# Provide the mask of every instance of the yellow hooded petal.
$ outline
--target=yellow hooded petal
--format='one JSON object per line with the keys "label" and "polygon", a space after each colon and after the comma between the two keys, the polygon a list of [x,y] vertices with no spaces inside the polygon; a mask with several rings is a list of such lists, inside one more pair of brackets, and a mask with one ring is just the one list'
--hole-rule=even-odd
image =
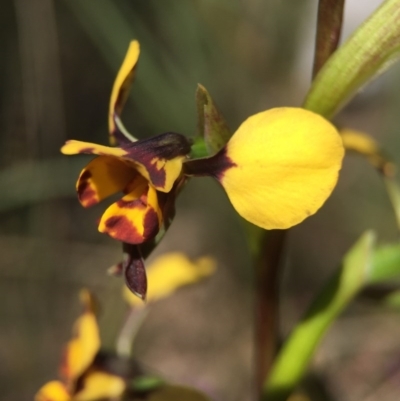
{"label": "yellow hooded petal", "polygon": [[64,384],[58,381],[51,381],[44,385],[38,392],[35,396],[35,401],[69,401],[71,398]]}
{"label": "yellow hooded petal", "polygon": [[113,399],[121,396],[125,389],[126,385],[124,380],[119,377],[102,372],[94,372],[88,374],[88,376],[84,378],[83,382],[82,389],[77,392],[73,397],[73,401],[93,401],[105,399]]}
{"label": "yellow hooded petal", "polygon": [[100,232],[106,233],[115,239],[131,244],[140,244],[156,235],[161,224],[162,217],[160,208],[158,202],[157,192],[142,176],[138,176],[135,180],[130,193],[129,193],[120,200],[111,205],[105,212],[102,217],[98,228]]}
{"label": "yellow hooded petal", "polygon": [[319,115],[300,108],[275,108],[252,116],[243,123],[229,141],[225,149],[226,169],[216,176],[221,182],[237,212],[247,220],[265,229],[285,229],[297,224],[317,211],[329,196],[336,184],[344,153],[342,141],[333,125]]}
{"label": "yellow hooded petal", "polygon": [[[215,270],[216,264],[214,259],[207,257],[200,258],[194,262],[190,261],[184,254],[177,252],[173,252],[158,257],[147,269],[148,284],[147,301],[152,302],[159,300],[170,295],[179,288],[196,282],[212,274]],[[124,297],[129,304],[136,307],[145,305],[141,300],[125,287],[124,290]]]}
{"label": "yellow hooded petal", "polygon": [[76,186],[79,200],[84,207],[89,207],[94,205],[109,196],[124,190],[127,186],[139,173],[127,162],[124,159],[111,156],[99,156],[91,161],[82,171],[78,179]]}
{"label": "yellow hooded petal", "polygon": [[62,374],[68,382],[76,380],[91,364],[100,347],[100,339],[98,326],[93,307],[93,300],[91,294],[87,291],[83,291],[81,294],[81,299],[85,307],[85,312],[75,321],[73,332],[75,337],[67,344],[61,369]]}
{"label": "yellow hooded petal", "polygon": [[120,116],[129,94],[130,87],[135,77],[135,73],[137,62],[139,58],[140,50],[139,41],[131,41],[127,53],[115,80],[112,90],[109,107],[109,132],[111,136],[115,130],[114,113]]}

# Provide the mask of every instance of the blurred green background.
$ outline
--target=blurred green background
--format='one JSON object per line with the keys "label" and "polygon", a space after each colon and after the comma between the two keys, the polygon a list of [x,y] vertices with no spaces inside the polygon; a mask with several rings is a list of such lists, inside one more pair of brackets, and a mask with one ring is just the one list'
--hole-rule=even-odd
{"label": "blurred green background", "polygon": [[[131,39],[139,39],[142,51],[135,85],[122,117],[126,126],[138,139],[171,130],[191,136],[196,132],[195,88],[198,82],[206,86],[233,130],[249,115],[271,107],[300,105],[310,83],[317,1],[237,0],[136,1],[130,0],[2,0],[0,7],[0,150],[0,239],[1,255],[0,278],[0,399],[9,401],[29,399],[45,381],[56,378],[62,347],[70,336],[71,325],[80,311],[77,295],[82,286],[93,290],[102,304],[100,322],[104,346],[111,348],[127,310],[121,298],[122,280],[106,276],[106,269],[121,259],[120,245],[96,231],[96,220],[104,209],[102,204],[89,210],[81,209],[74,192],[75,180],[89,157],[62,157],[58,150],[67,138],[106,144],[108,100],[113,80]],[[214,277],[194,287],[184,289],[171,298],[154,306],[135,344],[134,353],[145,366],[169,380],[198,387],[218,400],[254,400],[252,388],[253,281],[244,232],[223,191],[210,179],[194,179],[178,199],[177,218],[157,251],[182,250],[192,257],[208,254],[218,258],[218,272]],[[281,333],[287,333],[317,290],[338,265],[344,253],[366,228],[376,228],[381,243],[398,239],[395,221],[382,181],[364,159],[347,156],[337,189],[319,213],[291,231],[287,242],[281,296]],[[395,389],[400,379],[400,315],[366,300],[357,302],[334,327],[317,354],[312,368],[333,400],[397,400]],[[358,95],[337,118],[336,123],[364,130],[377,138],[396,163],[400,162],[400,91],[400,67],[396,66]],[[347,36],[381,1],[352,0],[347,3],[344,32]]]}

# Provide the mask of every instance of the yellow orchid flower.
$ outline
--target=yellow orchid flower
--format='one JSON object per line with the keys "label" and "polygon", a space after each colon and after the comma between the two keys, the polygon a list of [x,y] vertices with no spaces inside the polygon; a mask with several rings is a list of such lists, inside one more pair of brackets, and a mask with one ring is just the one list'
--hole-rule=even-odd
{"label": "yellow orchid flower", "polygon": [[69,341],[66,347],[61,368],[62,381],[51,381],[44,385],[38,392],[35,397],[35,401],[93,401],[101,399],[119,397],[124,391],[126,386],[125,382],[122,378],[100,370],[93,364],[95,357],[99,350],[100,346],[100,340],[97,322],[94,310],[93,299],[90,293],[85,289],[81,294],[81,300],[84,306],[84,312],[75,322],[73,333],[73,339]]}
{"label": "yellow orchid flower", "polygon": [[288,228],[300,222],[317,211],[329,196],[336,184],[343,157],[343,145],[336,129],[321,116],[301,108],[277,108],[259,113],[248,118],[239,128],[222,150],[212,157],[189,160],[190,142],[184,135],[169,132],[149,139],[137,141],[127,132],[119,119],[135,74],[140,51],[138,41],[132,41],[113,86],[109,109],[109,133],[111,139],[120,145],[115,148],[72,140],[67,142],[60,151],[68,155],[82,153],[97,155],[81,172],[76,187],[81,205],[89,207],[118,192],[126,194],[120,200],[110,205],[99,221],[99,231],[123,242],[128,250],[126,260],[119,265],[129,288],[143,299],[146,295],[146,275],[139,245],[153,240],[163,224],[168,225],[173,209],[175,196],[185,181],[185,176],[208,175],[215,177],[225,189],[231,202],[240,215],[249,221],[265,229],[279,229]]}
{"label": "yellow orchid flower", "polygon": [[319,209],[330,195],[336,184],[344,153],[342,141],[335,127],[321,116],[301,108],[288,108],[282,107],[261,112],[250,117],[244,121],[225,146],[215,155],[207,158],[187,161],[184,165],[184,174],[196,176],[207,175],[212,176],[220,182],[237,212],[248,221],[265,229],[286,229],[299,223]]}
{"label": "yellow orchid flower", "polygon": [[124,60],[115,80],[111,94],[109,109],[109,132],[112,142],[117,142],[119,147],[111,147],[85,142],[70,140],[61,148],[61,152],[66,155],[81,154],[87,154],[98,155],[81,172],[76,185],[79,200],[84,207],[89,207],[114,194],[120,192],[125,194],[122,199],[110,205],[103,215],[98,226],[99,231],[107,234],[113,238],[131,244],[140,244],[154,237],[161,227],[166,211],[163,193],[169,193],[181,174],[182,164],[190,150],[190,141],[183,135],[171,132],[164,133],[155,137],[137,141],[127,133],[119,119],[128,95],[130,86],[133,81],[140,52],[138,41],[132,41]]}
{"label": "yellow orchid flower", "polygon": [[[151,303],[169,296],[179,288],[195,283],[202,279],[207,277],[214,273],[216,266],[215,260],[209,257],[203,257],[193,261],[189,260],[185,255],[179,252],[172,252],[160,256],[154,260],[154,262],[147,267],[147,277],[149,285],[147,296],[147,303]],[[134,307],[143,307],[146,305],[141,300],[124,286],[123,295],[128,304]]]}

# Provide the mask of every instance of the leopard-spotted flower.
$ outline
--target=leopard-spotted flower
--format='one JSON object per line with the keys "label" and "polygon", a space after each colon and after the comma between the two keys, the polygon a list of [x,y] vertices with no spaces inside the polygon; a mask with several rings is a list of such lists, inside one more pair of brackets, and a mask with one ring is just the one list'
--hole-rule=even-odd
{"label": "leopard-spotted flower", "polygon": [[217,179],[223,187],[237,212],[248,221],[265,229],[286,229],[299,223],[318,210],[329,196],[336,184],[344,153],[342,141],[335,127],[321,116],[301,108],[275,108],[253,115],[243,122],[224,147],[214,155],[208,158],[186,161],[184,168],[185,174],[195,176],[209,175]]}
{"label": "leopard-spotted flower", "polygon": [[111,147],[85,142],[70,140],[60,149],[63,154],[70,155],[84,153],[98,156],[84,168],[79,177],[76,186],[79,200],[84,207],[89,207],[116,193],[121,192],[125,194],[120,200],[110,205],[101,218],[98,227],[99,231],[107,234],[113,238],[131,244],[140,244],[154,237],[159,230],[163,221],[164,194],[170,192],[181,173],[182,164],[190,150],[190,141],[184,136],[178,133],[168,132],[145,140],[136,140],[126,132],[120,120],[120,115],[127,98],[135,73],[140,51],[138,41],[132,41],[122,65],[114,83],[110,99],[109,114],[109,131],[111,142],[117,143],[119,147]]}
{"label": "leopard-spotted flower", "polygon": [[60,371],[61,371],[62,380],[49,382],[42,387],[35,396],[35,401],[91,401],[103,399],[115,399],[121,396],[126,387],[126,383],[124,379],[100,369],[94,362],[100,347],[100,340],[99,331],[95,314],[92,296],[88,291],[84,290],[81,294],[81,299],[84,305],[84,313],[76,320],[73,332],[74,336],[69,342],[66,347]]}

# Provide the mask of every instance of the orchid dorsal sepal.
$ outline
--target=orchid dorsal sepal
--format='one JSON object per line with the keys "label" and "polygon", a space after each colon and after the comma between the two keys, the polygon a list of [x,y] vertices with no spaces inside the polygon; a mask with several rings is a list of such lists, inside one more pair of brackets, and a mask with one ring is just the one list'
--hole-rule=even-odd
{"label": "orchid dorsal sepal", "polygon": [[131,85],[135,77],[136,69],[140,53],[140,46],[138,41],[135,40],[131,41],[123,62],[114,82],[110,98],[108,122],[109,127],[110,143],[114,146],[119,139],[115,137],[116,123],[115,116],[121,116],[122,111],[128,97]]}

